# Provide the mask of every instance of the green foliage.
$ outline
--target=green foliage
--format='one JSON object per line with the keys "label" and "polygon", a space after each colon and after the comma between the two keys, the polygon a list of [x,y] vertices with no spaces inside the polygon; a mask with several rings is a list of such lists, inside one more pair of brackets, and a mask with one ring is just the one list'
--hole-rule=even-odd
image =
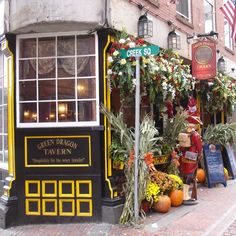
{"label": "green foliage", "polygon": [[217,75],[211,82],[203,81],[196,87],[198,87],[198,91],[202,99],[205,103],[205,108],[209,113],[220,112],[218,111],[223,111],[229,114],[231,114],[235,103],[236,101],[236,87],[235,85],[236,81],[235,79],[223,74],[219,73],[217,73]]}
{"label": "green foliage", "polygon": [[209,125],[206,130],[203,136],[203,140],[205,143],[214,144],[221,144],[222,146],[226,146],[227,143],[232,143],[236,141],[236,134],[235,123],[231,124],[218,124],[214,126]]}
{"label": "green foliage", "polygon": [[128,159],[127,151],[125,149],[118,140],[114,139],[113,139],[109,149],[110,153],[110,157],[115,161],[124,161]]}
{"label": "green foliage", "polygon": [[[138,165],[138,181],[139,185],[138,192],[138,202],[140,207],[141,201],[145,198],[145,194],[147,185],[147,181],[149,181],[149,170],[146,164],[144,159],[144,155],[149,152],[153,153],[156,149],[156,145],[158,141],[158,131],[155,127],[153,120],[149,116],[145,116],[143,120],[140,125],[140,131]],[[132,128],[127,128],[127,125],[124,123],[122,113],[115,115],[107,110],[104,106],[101,106],[100,110],[106,116],[112,127],[114,131],[119,138],[120,146],[119,153],[123,153],[125,156],[129,157],[130,153],[134,148],[135,140],[135,136]],[[126,179],[126,183],[123,185],[125,197],[126,199],[122,214],[120,218],[120,224],[135,224],[134,209],[134,163],[129,168],[126,162],[126,169],[125,167],[124,172]],[[144,219],[145,215],[141,209],[140,213],[140,217]]]}
{"label": "green foliage", "polygon": [[183,113],[177,113],[172,119],[168,119],[167,122],[166,128],[165,128],[163,136],[163,143],[167,144],[171,148],[173,149],[175,147],[177,138],[179,134],[179,133],[183,132],[186,128],[188,123],[186,120],[188,116],[189,115],[185,112],[181,112]]}

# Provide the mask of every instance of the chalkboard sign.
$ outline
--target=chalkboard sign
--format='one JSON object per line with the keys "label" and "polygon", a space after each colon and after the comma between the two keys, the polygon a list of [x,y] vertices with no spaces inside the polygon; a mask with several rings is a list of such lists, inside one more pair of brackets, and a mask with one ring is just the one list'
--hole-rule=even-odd
{"label": "chalkboard sign", "polygon": [[221,151],[221,147],[220,145],[206,144],[203,146],[204,156],[204,160],[207,173],[208,187],[211,188],[214,184],[219,183],[221,183],[226,187],[227,184],[224,175],[224,168],[222,156]]}
{"label": "chalkboard sign", "polygon": [[236,178],[236,159],[234,151],[232,146],[228,144],[225,148],[224,157],[225,155],[225,163],[226,163],[225,165],[229,172],[230,176],[232,176],[233,179]]}

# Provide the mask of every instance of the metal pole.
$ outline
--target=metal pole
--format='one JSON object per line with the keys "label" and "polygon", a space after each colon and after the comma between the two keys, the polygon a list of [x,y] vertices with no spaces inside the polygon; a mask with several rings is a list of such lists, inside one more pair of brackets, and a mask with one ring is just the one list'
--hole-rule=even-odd
{"label": "metal pole", "polygon": [[135,100],[135,152],[134,179],[134,214],[136,223],[138,223],[139,212],[138,201],[138,166],[139,146],[139,136],[140,116],[140,61],[140,57],[136,57],[136,81]]}

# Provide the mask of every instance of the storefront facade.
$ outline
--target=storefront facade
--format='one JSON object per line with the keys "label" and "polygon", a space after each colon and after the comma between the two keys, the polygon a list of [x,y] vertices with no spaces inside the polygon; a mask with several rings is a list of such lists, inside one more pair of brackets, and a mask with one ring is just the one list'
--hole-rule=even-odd
{"label": "storefront facade", "polygon": [[[137,21],[142,13],[135,1],[116,0],[82,1],[71,0],[64,3],[53,1],[49,5],[46,0],[33,3],[29,1],[1,1],[4,11],[0,14],[1,20],[0,85],[1,91],[0,109],[1,135],[0,160],[1,178],[0,191],[2,191],[1,203],[3,207],[0,212],[2,216],[1,227],[5,227],[15,220],[22,223],[103,221],[112,223],[116,222],[122,209],[122,199],[118,195],[113,176],[112,161],[109,156],[109,146],[111,142],[111,130],[107,121],[99,111],[100,103],[111,108],[111,93],[107,80],[107,57],[112,38],[110,27],[120,31],[125,26],[130,34],[137,33]],[[179,20],[175,19],[175,6],[169,4],[166,9],[159,6],[166,6],[160,1],[146,1],[144,9],[149,8],[154,27],[153,37],[147,40],[163,48],[167,48],[167,35],[174,25],[181,38],[181,47],[180,54],[186,61],[190,62],[191,56],[191,46],[187,40],[187,36],[193,33],[193,28],[198,26],[190,14],[185,24]],[[170,16],[167,22],[165,15]]]}

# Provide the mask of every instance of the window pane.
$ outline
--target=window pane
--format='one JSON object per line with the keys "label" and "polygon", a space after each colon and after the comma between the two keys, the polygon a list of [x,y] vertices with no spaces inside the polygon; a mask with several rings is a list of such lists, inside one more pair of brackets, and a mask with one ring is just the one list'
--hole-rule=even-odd
{"label": "window pane", "polygon": [[3,162],[3,153],[0,149],[0,162]]}
{"label": "window pane", "polygon": [[81,121],[95,121],[96,119],[96,101],[79,101],[78,104],[78,120]]}
{"label": "window pane", "polygon": [[39,59],[38,62],[38,77],[41,78],[55,78],[55,59]]}
{"label": "window pane", "polygon": [[25,79],[35,79],[36,77],[36,60],[26,60],[22,61],[19,61],[19,78],[20,80]]}
{"label": "window pane", "polygon": [[71,79],[63,80],[59,79],[61,80],[58,80],[58,99],[74,99],[75,97],[75,82],[74,78],[72,81]]}
{"label": "window pane", "polygon": [[36,81],[22,81],[24,82],[20,82],[20,89],[19,87],[20,93],[20,101],[35,100],[36,100]]}
{"label": "window pane", "polygon": [[58,76],[59,78],[68,77],[74,77],[75,75],[75,58],[58,58]]}
{"label": "window pane", "polygon": [[19,57],[22,58],[35,58],[36,56],[36,39],[21,39],[20,42],[20,53]]}
{"label": "window pane", "polygon": [[8,163],[8,151],[5,151],[4,154],[4,163]]}
{"label": "window pane", "polygon": [[63,37],[58,37],[57,48],[58,52],[57,50],[57,55],[60,56],[71,55],[75,55],[75,36],[67,36]]}
{"label": "window pane", "polygon": [[39,100],[52,100],[56,99],[56,95],[55,80],[43,80],[38,82],[39,86]]}
{"label": "window pane", "polygon": [[95,76],[95,57],[78,57],[77,60],[77,75],[80,76]]}
{"label": "window pane", "polygon": [[95,39],[94,35],[80,35],[82,36],[77,36],[77,55],[82,55],[95,54]]}
{"label": "window pane", "polygon": [[39,122],[55,122],[56,120],[56,103],[54,102],[46,102],[44,103],[39,103]]}
{"label": "window pane", "polygon": [[77,90],[78,98],[81,99],[92,98],[96,98],[96,80],[91,78],[92,79],[78,79],[77,82]]}
{"label": "window pane", "polygon": [[66,122],[75,121],[75,102],[59,102],[58,105],[58,121],[62,122]]}
{"label": "window pane", "polygon": [[213,5],[212,5],[206,0],[204,1],[205,15],[205,32],[207,32],[207,33],[213,30],[214,29],[213,22]]}
{"label": "window pane", "polygon": [[8,111],[7,106],[4,106],[3,110],[4,108],[4,118],[3,116],[4,121],[4,125],[3,129],[5,134],[8,132]]}
{"label": "window pane", "polygon": [[30,122],[28,123],[36,122],[37,120],[37,110],[36,103],[23,103],[25,104],[20,104],[20,122]]}
{"label": "window pane", "polygon": [[8,136],[6,135],[2,136],[4,137],[4,150],[8,150]]}
{"label": "window pane", "polygon": [[[0,135],[3,134],[3,129],[2,124],[3,114],[2,110],[3,112],[3,108],[4,107],[0,106]],[[1,139],[1,138],[0,137],[0,139]]]}
{"label": "window pane", "polygon": [[41,57],[46,57],[55,56],[55,37],[51,38],[39,38],[38,43],[38,56]]}
{"label": "window pane", "polygon": [[[4,88],[0,87],[0,105],[1,105],[3,101],[2,102],[2,97],[3,89]],[[1,77],[0,80],[2,80]]]}
{"label": "window pane", "polygon": [[176,4],[176,11],[177,11],[188,18],[189,17],[188,8],[188,1],[190,0],[180,0],[182,1],[177,1]]}

